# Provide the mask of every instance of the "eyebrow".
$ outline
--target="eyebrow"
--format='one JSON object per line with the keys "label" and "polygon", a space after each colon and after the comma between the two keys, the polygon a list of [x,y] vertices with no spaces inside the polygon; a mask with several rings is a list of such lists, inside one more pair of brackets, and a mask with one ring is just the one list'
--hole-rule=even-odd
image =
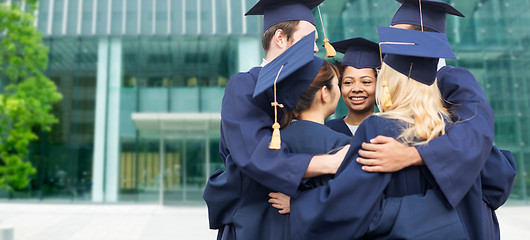
{"label": "eyebrow", "polygon": [[361,79],[365,78],[369,78],[373,80],[374,78],[370,76],[364,75],[366,76],[362,76]]}
{"label": "eyebrow", "polygon": [[[367,78],[369,78],[373,80],[374,78],[370,76],[367,75],[359,77],[362,79]],[[350,76],[346,76],[342,79],[344,80],[348,78],[354,80],[356,80],[352,77]]]}

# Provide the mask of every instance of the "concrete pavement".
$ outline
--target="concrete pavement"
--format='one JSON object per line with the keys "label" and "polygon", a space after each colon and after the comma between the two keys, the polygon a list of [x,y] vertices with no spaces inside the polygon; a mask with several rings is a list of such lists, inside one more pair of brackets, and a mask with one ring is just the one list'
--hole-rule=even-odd
{"label": "concrete pavement", "polygon": [[[165,240],[185,240],[189,239],[198,240],[212,240],[216,238],[216,232],[208,229],[207,208],[203,205],[172,207],[156,205],[136,204],[90,204],[68,203],[59,204],[37,203],[0,202],[0,226],[10,226],[14,228],[14,240]],[[497,211],[501,227],[501,239],[511,240],[530,239],[530,205],[514,206],[507,205]]]}
{"label": "concrete pavement", "polygon": [[216,232],[208,229],[207,209],[203,206],[173,207],[154,205],[132,204],[128,205],[120,204],[74,204],[20,203],[0,203],[0,225],[15,227],[15,240],[165,240],[188,239],[215,239]]}

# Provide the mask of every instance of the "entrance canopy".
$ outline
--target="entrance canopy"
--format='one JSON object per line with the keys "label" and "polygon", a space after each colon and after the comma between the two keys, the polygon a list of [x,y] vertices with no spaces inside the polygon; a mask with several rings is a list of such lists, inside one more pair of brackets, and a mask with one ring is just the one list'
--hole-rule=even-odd
{"label": "entrance canopy", "polygon": [[219,132],[219,129],[221,117],[220,113],[132,113],[132,119],[137,129],[141,132],[157,133],[180,132],[197,132],[201,131]]}

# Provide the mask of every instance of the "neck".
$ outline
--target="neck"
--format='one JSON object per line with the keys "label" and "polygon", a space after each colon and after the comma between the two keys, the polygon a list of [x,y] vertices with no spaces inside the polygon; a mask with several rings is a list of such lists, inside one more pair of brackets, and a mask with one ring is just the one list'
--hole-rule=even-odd
{"label": "neck", "polygon": [[311,109],[310,107],[310,109],[303,111],[298,114],[298,118],[299,120],[303,120],[310,121],[322,124],[324,124],[325,118],[326,118],[323,113],[323,111],[316,109]]}
{"label": "neck", "polygon": [[344,118],[344,120],[347,124],[356,126],[360,125],[362,121],[363,121],[368,117],[372,115],[373,115],[374,111],[373,107],[372,109],[365,111],[360,112],[354,111],[353,112],[350,108],[348,111],[348,115]]}
{"label": "neck", "polygon": [[282,51],[279,49],[273,49],[271,45],[271,48],[267,52],[265,58],[266,61],[270,62],[274,60],[274,59],[280,55],[281,55]]}

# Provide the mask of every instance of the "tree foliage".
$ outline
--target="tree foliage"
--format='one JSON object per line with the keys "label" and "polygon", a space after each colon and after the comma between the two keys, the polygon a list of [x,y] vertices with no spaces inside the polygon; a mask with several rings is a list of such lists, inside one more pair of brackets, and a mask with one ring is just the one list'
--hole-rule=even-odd
{"label": "tree foliage", "polygon": [[36,131],[49,131],[52,124],[58,122],[57,118],[51,114],[52,105],[63,98],[57,91],[56,85],[44,75],[48,60],[48,49],[42,44],[42,36],[35,27],[33,13],[36,8],[37,0],[26,0],[25,11],[21,10],[20,1],[14,1],[10,4],[0,4],[0,80],[3,87],[0,91],[0,188],[11,190],[22,188],[29,184],[29,177],[36,171],[27,160],[29,142],[37,139]]}

